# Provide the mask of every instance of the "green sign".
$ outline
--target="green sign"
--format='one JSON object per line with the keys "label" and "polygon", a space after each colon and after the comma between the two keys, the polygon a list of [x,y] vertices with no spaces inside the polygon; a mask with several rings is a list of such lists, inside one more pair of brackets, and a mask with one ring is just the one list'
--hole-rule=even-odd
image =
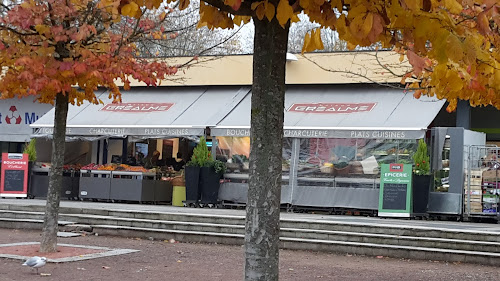
{"label": "green sign", "polygon": [[408,164],[382,164],[381,169],[380,189],[378,214],[379,216],[396,217],[409,217],[412,210],[412,165]]}

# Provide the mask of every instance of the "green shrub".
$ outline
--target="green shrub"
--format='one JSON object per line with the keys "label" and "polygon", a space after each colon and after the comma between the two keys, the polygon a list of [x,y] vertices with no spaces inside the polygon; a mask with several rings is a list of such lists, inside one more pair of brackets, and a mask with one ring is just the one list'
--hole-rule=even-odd
{"label": "green shrub", "polygon": [[24,154],[28,154],[28,158],[30,162],[32,162],[36,161],[37,157],[36,148],[36,140],[34,137],[25,147],[23,151]]}
{"label": "green shrub", "polygon": [[430,169],[429,156],[426,143],[423,139],[420,139],[419,142],[417,150],[413,156],[414,163],[413,172],[417,175],[429,175],[430,173]]}
{"label": "green shrub", "polygon": [[188,166],[192,166],[205,167],[209,166],[211,160],[211,154],[207,146],[206,141],[204,137],[201,137],[199,142],[193,151],[193,155],[190,160],[187,164]]}

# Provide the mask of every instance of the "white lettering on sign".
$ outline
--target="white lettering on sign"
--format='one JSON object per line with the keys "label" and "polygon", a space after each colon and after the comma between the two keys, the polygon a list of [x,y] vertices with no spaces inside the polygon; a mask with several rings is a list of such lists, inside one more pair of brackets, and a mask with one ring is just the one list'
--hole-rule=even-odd
{"label": "white lettering on sign", "polygon": [[328,131],[326,130],[290,130],[286,129],[288,130],[284,130],[284,136],[287,137],[304,137],[309,138],[313,137],[324,138],[328,137]]}
{"label": "white lettering on sign", "polygon": [[292,112],[315,113],[347,113],[366,112],[370,111],[374,108],[377,103],[300,103],[296,104],[292,104],[287,111]]}
{"label": "white lettering on sign", "polygon": [[384,173],[384,176],[387,177],[408,177],[408,174],[406,173],[402,173],[392,172],[394,173],[388,172],[390,173]]}
{"label": "white lettering on sign", "polygon": [[90,128],[89,130],[89,134],[94,135],[126,135],[126,130],[122,128]]}
{"label": "white lettering on sign", "polygon": [[350,137],[353,138],[368,138],[379,139],[377,138],[386,139],[403,139],[406,137],[405,132],[401,131],[351,131],[350,133]]}
{"label": "white lettering on sign", "polygon": [[123,112],[136,112],[134,113],[143,112],[155,112],[166,111],[171,108],[175,104],[171,103],[115,103],[110,104],[106,104],[103,108],[99,109],[102,111]]}
{"label": "white lettering on sign", "polygon": [[250,136],[250,130],[248,129],[227,129],[226,132],[226,136]]}
{"label": "white lettering on sign", "polygon": [[24,161],[10,161],[6,160],[2,162],[4,163],[2,164],[11,165],[25,165],[28,163]]}
{"label": "white lettering on sign", "polygon": [[158,135],[171,136],[184,135],[188,135],[189,133],[189,129],[145,129],[145,134],[148,135]]}

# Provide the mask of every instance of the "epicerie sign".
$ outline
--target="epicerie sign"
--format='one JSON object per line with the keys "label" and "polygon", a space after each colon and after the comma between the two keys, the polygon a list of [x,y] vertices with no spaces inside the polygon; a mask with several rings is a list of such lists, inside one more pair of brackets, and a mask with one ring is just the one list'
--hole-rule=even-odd
{"label": "epicerie sign", "polygon": [[107,104],[99,110],[103,111],[122,112],[141,113],[139,112],[157,112],[166,111],[170,109],[175,103],[112,103],[111,104]]}
{"label": "epicerie sign", "polygon": [[375,107],[377,103],[299,103],[295,104],[294,102],[287,111],[291,112],[312,113],[341,113],[346,114],[360,112],[366,112],[370,111]]}

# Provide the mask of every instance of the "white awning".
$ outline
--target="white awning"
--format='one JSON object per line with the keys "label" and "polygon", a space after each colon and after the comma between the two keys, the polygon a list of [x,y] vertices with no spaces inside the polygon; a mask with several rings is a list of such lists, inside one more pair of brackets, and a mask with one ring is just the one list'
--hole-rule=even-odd
{"label": "white awning", "polygon": [[[203,135],[206,127],[215,126],[233,108],[243,99],[250,90],[250,87],[162,87],[154,88],[138,87],[131,90],[122,92],[122,104],[113,104],[108,98],[108,91],[98,96],[104,103],[104,105],[87,104],[79,106],[70,106],[67,121],[67,136],[100,136],[113,137],[136,136],[151,137],[196,136]],[[53,131],[54,108],[30,127],[35,128],[34,136],[51,136]]]}
{"label": "white awning", "polygon": [[[446,101],[423,96],[419,99],[415,99],[412,94],[399,89],[368,87],[357,87],[352,86],[292,86],[287,89],[285,98],[284,127],[284,137],[311,138],[356,138],[379,139],[417,139],[423,137],[428,127]],[[250,122],[251,92],[237,107],[211,130],[211,136],[250,136]]]}

